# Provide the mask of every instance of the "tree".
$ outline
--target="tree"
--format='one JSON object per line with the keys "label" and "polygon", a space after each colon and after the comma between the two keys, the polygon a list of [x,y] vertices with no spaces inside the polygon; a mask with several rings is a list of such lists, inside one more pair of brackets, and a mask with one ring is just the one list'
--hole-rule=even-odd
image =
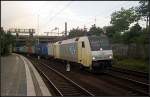
{"label": "tree", "polygon": [[86,35],[87,31],[82,29],[76,28],[77,29],[72,28],[74,29],[70,30],[68,37],[73,38],[73,37],[77,37]]}
{"label": "tree", "polygon": [[135,25],[131,27],[129,31],[126,31],[123,35],[123,42],[129,44],[130,43],[143,44],[148,43],[147,37],[148,37],[146,34],[146,32],[145,27],[143,30],[142,28],[137,22]]}
{"label": "tree", "polygon": [[0,40],[1,48],[0,52],[1,50],[1,55],[4,55],[9,53],[10,45],[12,45],[14,42],[14,38],[8,31],[7,34],[1,26],[1,39]]}
{"label": "tree", "polygon": [[3,28],[1,26],[1,31],[0,32],[1,34],[0,39],[1,37],[0,42],[0,49],[1,55],[3,55],[4,49],[4,40],[5,36],[4,38],[5,33]]}
{"label": "tree", "polygon": [[149,44],[149,35],[147,35],[147,30],[148,29],[145,28],[141,29],[141,32],[136,41],[137,44]]}
{"label": "tree", "polygon": [[130,8],[126,10],[127,9],[121,8],[121,10],[116,12],[113,12],[111,16],[111,22],[110,22],[114,28],[115,28],[117,32],[122,32],[129,29],[130,24],[136,21],[137,19],[138,21],[137,15],[134,9],[135,8]]}
{"label": "tree", "polygon": [[102,30],[104,30],[106,35],[110,38],[114,37],[113,36],[113,33],[114,35],[116,31],[115,27],[111,26],[106,26],[102,28],[104,29]]}
{"label": "tree", "polygon": [[129,33],[131,37],[134,37],[139,36],[139,35],[141,32],[142,27],[137,23],[135,25],[130,28],[130,33]]}
{"label": "tree", "polygon": [[103,33],[104,33],[103,29],[99,27],[96,27],[95,24],[93,25],[92,26],[88,32],[88,35],[98,35],[99,36]]}
{"label": "tree", "polygon": [[135,8],[136,13],[137,13],[139,18],[145,21],[146,21],[146,27],[148,27],[149,19],[150,12],[149,11],[150,7],[149,2],[148,0],[146,1],[139,1],[139,3],[140,5],[136,7]]}
{"label": "tree", "polygon": [[139,1],[139,3],[140,5],[135,8],[136,11],[139,17],[144,19],[146,22],[146,18],[148,17],[148,11],[149,13],[148,6],[148,1]]}
{"label": "tree", "polygon": [[112,41],[114,43],[122,43],[122,37],[121,33],[117,32],[113,34]]}

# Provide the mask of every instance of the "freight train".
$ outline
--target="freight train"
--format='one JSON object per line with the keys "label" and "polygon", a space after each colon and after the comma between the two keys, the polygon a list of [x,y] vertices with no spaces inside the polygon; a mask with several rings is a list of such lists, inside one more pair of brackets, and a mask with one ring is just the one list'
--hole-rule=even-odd
{"label": "freight train", "polygon": [[61,60],[72,63],[78,64],[81,69],[87,69],[91,71],[102,71],[109,70],[112,66],[113,53],[107,37],[105,36],[81,36],[83,37],[78,37],[61,41],[58,41],[54,43],[41,43],[37,45],[30,47],[25,47],[25,46],[17,48],[16,51],[16,52],[21,53],[27,53],[36,55],[40,56],[49,57],[56,59]]}

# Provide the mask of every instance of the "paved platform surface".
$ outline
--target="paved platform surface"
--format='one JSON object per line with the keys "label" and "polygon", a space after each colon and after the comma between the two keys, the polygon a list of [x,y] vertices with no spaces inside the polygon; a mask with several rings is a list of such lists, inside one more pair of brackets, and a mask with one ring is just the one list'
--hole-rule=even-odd
{"label": "paved platform surface", "polygon": [[26,58],[20,55],[16,54],[12,54],[6,57],[1,57],[1,96],[51,96],[51,94],[43,81],[41,77],[30,61]]}

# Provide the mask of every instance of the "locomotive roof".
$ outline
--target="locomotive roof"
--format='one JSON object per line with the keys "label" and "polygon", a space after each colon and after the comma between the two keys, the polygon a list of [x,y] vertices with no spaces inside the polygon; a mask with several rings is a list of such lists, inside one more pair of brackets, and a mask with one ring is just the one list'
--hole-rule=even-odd
{"label": "locomotive roof", "polygon": [[73,43],[77,41],[82,38],[83,38],[92,37],[90,38],[94,37],[92,38],[96,37],[94,38],[99,37],[99,38],[102,37],[107,37],[104,35],[99,36],[93,35],[89,36],[85,36],[77,37],[73,38],[60,41],[55,42],[55,44],[64,44]]}
{"label": "locomotive roof", "polygon": [[84,38],[88,36],[83,36],[81,37],[76,37],[74,38],[61,41],[58,41],[62,44],[64,44],[73,43],[77,41],[81,38]]}

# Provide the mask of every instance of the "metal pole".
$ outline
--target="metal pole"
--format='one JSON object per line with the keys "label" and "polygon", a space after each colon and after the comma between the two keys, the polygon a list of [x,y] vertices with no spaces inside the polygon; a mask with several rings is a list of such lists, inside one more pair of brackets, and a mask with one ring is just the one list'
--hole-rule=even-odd
{"label": "metal pole", "polygon": [[37,34],[38,38],[38,45],[39,43],[39,13],[38,16],[38,25],[37,29],[38,35]]}
{"label": "metal pole", "polygon": [[67,22],[65,22],[65,36],[67,36]]}
{"label": "metal pole", "polygon": [[[38,34],[37,34],[38,46],[39,44],[39,15],[38,13],[38,18],[37,19],[38,23],[37,30]],[[38,59],[40,59],[40,56],[38,54]],[[39,52],[39,49],[38,50]]]}
{"label": "metal pole", "polygon": [[95,27],[96,25],[96,16],[95,18]]}
{"label": "metal pole", "polygon": [[[58,29],[58,33],[59,33],[59,27]],[[59,36],[60,35],[58,35],[58,36]]]}
{"label": "metal pole", "polygon": [[57,31],[59,37],[59,28],[57,26],[58,33]]}

